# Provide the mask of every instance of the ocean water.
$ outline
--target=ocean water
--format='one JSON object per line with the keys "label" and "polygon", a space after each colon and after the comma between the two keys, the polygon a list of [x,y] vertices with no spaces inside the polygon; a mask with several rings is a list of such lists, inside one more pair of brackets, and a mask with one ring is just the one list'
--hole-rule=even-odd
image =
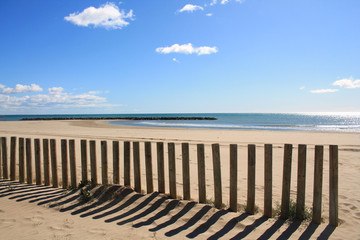
{"label": "ocean water", "polygon": [[255,130],[295,131],[326,131],[349,132],[360,132],[360,113],[208,113],[204,114],[111,114],[61,115],[5,115],[0,116],[0,121],[19,121],[23,118],[39,117],[43,118],[62,117],[214,117],[218,120],[178,120],[146,121],[142,120],[132,121],[109,121],[110,124],[129,126],[154,127],[186,128],[199,129],[232,129]]}

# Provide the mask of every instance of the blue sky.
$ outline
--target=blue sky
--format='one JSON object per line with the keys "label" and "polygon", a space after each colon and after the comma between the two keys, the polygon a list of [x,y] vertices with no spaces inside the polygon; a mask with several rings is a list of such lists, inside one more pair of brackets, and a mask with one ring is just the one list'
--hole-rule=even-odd
{"label": "blue sky", "polygon": [[218,112],[307,112],[360,111],[360,0],[333,1],[311,0],[296,1],[280,0],[196,0],[192,1],[172,0],[127,0],[122,1],[82,0],[0,0],[0,114],[92,113],[169,113]]}

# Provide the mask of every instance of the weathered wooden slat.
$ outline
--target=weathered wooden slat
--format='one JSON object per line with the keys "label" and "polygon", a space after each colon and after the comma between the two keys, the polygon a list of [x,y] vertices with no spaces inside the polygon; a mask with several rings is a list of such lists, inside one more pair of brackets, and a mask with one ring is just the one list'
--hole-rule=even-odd
{"label": "weathered wooden slat", "polygon": [[330,166],[329,173],[329,220],[330,225],[334,226],[338,226],[338,146],[336,145],[330,145],[329,148],[329,162]]}
{"label": "weathered wooden slat", "polygon": [[57,162],[56,144],[56,140],[55,139],[51,139],[50,142],[50,146],[51,162],[52,180],[53,187],[58,187],[58,179]]}
{"label": "weathered wooden slat", "polygon": [[71,186],[72,188],[76,188],[77,186],[77,180],[76,167],[76,163],[75,146],[75,140],[71,139],[70,141],[69,139],[69,149],[70,167],[70,172]]}
{"label": "weathered wooden slat", "polygon": [[300,219],[304,219],[305,201],[305,196],[306,176],[306,158],[307,146],[305,145],[300,145],[302,144],[298,145],[298,167],[297,186],[297,190],[296,211],[296,218]]}
{"label": "weathered wooden slat", "polygon": [[214,186],[215,206],[215,207],[219,209],[222,208],[222,191],[221,172],[220,153],[220,149],[219,144],[212,144],[213,167]]}
{"label": "weathered wooden slat", "polygon": [[129,186],[131,185],[130,180],[130,142],[124,142],[124,186]]}
{"label": "weathered wooden slat", "polygon": [[82,172],[81,170],[82,177],[83,178],[81,178],[83,182],[87,182],[88,181],[88,177],[87,156],[87,140],[83,140],[85,139],[81,140],[81,166]]}
{"label": "weathered wooden slat", "polygon": [[107,149],[107,141],[101,141],[101,161],[102,179],[102,184],[108,184],[108,166]]}
{"label": "weathered wooden slat", "polygon": [[120,163],[119,154],[120,156],[119,147],[119,141],[113,141],[113,183],[116,184],[120,184]]}
{"label": "weathered wooden slat", "polygon": [[7,145],[7,138],[5,137],[0,138],[2,139],[2,157],[2,176],[4,179],[8,179],[8,162]]}
{"label": "weathered wooden slat", "polygon": [[190,173],[189,154],[189,144],[187,143],[182,143],[182,163],[183,181],[183,199],[186,200],[190,200],[191,196],[190,195]]}
{"label": "weathered wooden slat", "polygon": [[50,185],[50,171],[49,154],[49,140],[47,139],[43,139],[43,163],[44,179],[44,183],[47,187],[48,186]]}
{"label": "weathered wooden slat", "polygon": [[133,163],[134,169],[133,167],[134,173],[134,187],[135,191],[141,193],[141,176],[140,157],[140,146],[139,142],[133,142]]}
{"label": "weathered wooden slat", "polygon": [[40,157],[41,153],[40,146],[40,139],[35,139],[34,141],[34,145],[35,163],[35,169],[36,185],[40,185],[42,184],[41,171],[41,161]]}
{"label": "weathered wooden slat", "polygon": [[153,186],[153,180],[152,165],[152,161],[151,146],[151,142],[145,142],[145,160],[146,174],[147,192],[148,193],[150,193],[154,191]]}
{"label": "weathered wooden slat", "polygon": [[25,150],[24,143],[24,138],[19,138],[19,181],[20,183],[24,183],[25,181],[25,153],[24,148]]}
{"label": "weathered wooden slat", "polygon": [[176,184],[176,172],[175,153],[175,144],[173,143],[168,143],[168,152],[169,170],[169,181],[170,193],[170,197],[176,199],[177,195]]}
{"label": "weathered wooden slat", "polygon": [[312,221],[317,224],[321,223],[322,200],[322,182],[323,174],[323,146],[321,146],[317,145],[316,147],[315,145],[315,157],[314,178],[314,182],[313,203],[313,216]]}
{"label": "weathered wooden slat", "polygon": [[246,212],[249,214],[254,214],[255,212],[255,177],[256,151],[256,146],[252,144],[248,144],[248,180],[247,195],[247,199]]}
{"label": "weathered wooden slat", "polygon": [[205,159],[204,144],[197,144],[197,151],[198,169],[198,179],[199,197],[199,202],[202,203],[206,203],[206,187],[205,168]]}
{"label": "weathered wooden slat", "polygon": [[283,173],[282,194],[281,207],[281,211],[280,218],[285,219],[289,217],[290,197],[291,176],[292,155],[292,145],[290,144],[285,144],[284,148],[284,152]]}
{"label": "weathered wooden slat", "polygon": [[90,159],[91,177],[91,181],[93,184],[97,184],[98,183],[97,178],[97,169],[96,148],[96,144],[95,140],[91,140],[89,141],[90,147]]}
{"label": "weathered wooden slat", "polygon": [[32,157],[31,144],[31,140],[30,138],[26,138],[26,160],[27,178],[27,182],[28,184],[32,184]]}
{"label": "weathered wooden slat", "polygon": [[61,142],[61,157],[62,163],[61,161],[62,169],[62,186],[65,190],[68,186],[68,162],[67,145],[67,141],[66,139],[62,139]]}
{"label": "weathered wooden slat", "polygon": [[164,149],[163,142],[157,142],[157,160],[158,178],[158,191],[161,193],[165,193],[165,177],[164,158]]}
{"label": "weathered wooden slat", "polygon": [[15,137],[11,137],[10,146],[10,179],[11,181],[15,181],[16,177],[16,140],[17,138]]}
{"label": "weathered wooden slat", "polygon": [[265,158],[264,159],[264,210],[264,216],[270,218],[272,217],[272,163],[273,151],[272,153],[273,148],[272,144],[265,144],[264,153]]}
{"label": "weathered wooden slat", "polygon": [[236,212],[238,207],[237,192],[238,185],[237,181],[238,177],[238,148],[237,144],[230,144],[230,205],[229,209],[232,211]]}

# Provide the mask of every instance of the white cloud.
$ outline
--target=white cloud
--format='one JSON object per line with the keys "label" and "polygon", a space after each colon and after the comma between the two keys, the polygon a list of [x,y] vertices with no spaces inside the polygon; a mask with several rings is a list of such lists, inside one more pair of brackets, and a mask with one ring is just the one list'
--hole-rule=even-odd
{"label": "white cloud", "polygon": [[206,16],[210,16],[209,17],[213,15],[213,13],[207,13]]}
{"label": "white cloud", "polygon": [[177,58],[172,58],[173,61],[179,63],[179,60],[175,59]]}
{"label": "white cloud", "polygon": [[204,8],[200,6],[196,5],[188,4],[186,4],[183,8],[178,11],[181,12],[192,12],[198,10],[204,10]]}
{"label": "white cloud", "polygon": [[330,93],[340,91],[337,89],[320,89],[318,90],[312,90],[309,92],[314,93]]}
{"label": "white cloud", "polygon": [[305,88],[305,86],[301,86],[300,89],[300,90],[304,90]]}
{"label": "white cloud", "polygon": [[[221,0],[220,3],[220,4],[224,5],[234,0]],[[218,2],[218,0],[212,0],[210,4],[210,6],[216,5]],[[241,4],[242,3],[246,1],[244,0],[235,0],[235,2],[237,2]]]}
{"label": "white cloud", "polygon": [[15,88],[5,87],[5,86],[0,84],[1,85],[0,88],[2,89],[0,92],[0,93],[7,94],[15,94],[22,93],[37,92],[41,92],[43,89],[37,85],[36,84],[26,85],[16,84]]}
{"label": "white cloud", "polygon": [[180,44],[175,44],[169,47],[162,47],[156,48],[156,52],[158,52],[164,54],[174,53],[191,54],[204,55],[208,55],[213,53],[217,53],[218,51],[216,47],[210,47],[206,46],[198,47],[193,47],[191,43],[187,43],[189,44],[178,45]]}
{"label": "white cloud", "polygon": [[133,10],[131,10],[127,13],[123,10],[118,8],[114,3],[107,3],[97,8],[91,6],[85,9],[81,12],[72,13],[64,18],[67,21],[79,26],[86,26],[92,25],[95,27],[103,27],[109,29],[120,29],[123,27],[128,25],[130,23],[126,20],[133,20],[134,17]]}
{"label": "white cloud", "polygon": [[336,86],[347,88],[360,88],[360,79],[355,80],[351,77],[349,78],[345,78],[334,82],[333,85]]}

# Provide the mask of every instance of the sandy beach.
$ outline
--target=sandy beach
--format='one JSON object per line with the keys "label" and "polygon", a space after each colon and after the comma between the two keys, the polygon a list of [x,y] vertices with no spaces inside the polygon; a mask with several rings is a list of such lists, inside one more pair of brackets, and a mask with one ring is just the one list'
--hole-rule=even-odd
{"label": "sandy beach", "polygon": [[[93,203],[77,205],[74,199],[64,203],[64,199],[71,199],[71,195],[65,195],[63,199],[57,200],[50,204],[39,205],[26,199],[17,201],[27,195],[21,192],[31,186],[14,185],[14,189],[9,191],[8,182],[3,182],[0,191],[0,223],[1,235],[9,239],[75,239],[80,237],[86,239],[132,239],[142,238],[165,239],[171,237],[177,239],[195,238],[204,239],[223,239],[238,238],[255,239],[260,238],[285,239],[289,237],[296,239],[328,238],[333,239],[360,239],[360,184],[360,133],[321,132],[218,130],[161,128],[142,128],[111,125],[104,121],[46,121],[20,122],[0,122],[0,130],[1,136],[7,137],[8,143],[11,136],[28,138],[57,139],[59,176],[61,183],[60,139],[74,139],[76,147],[77,178],[80,182],[80,139],[97,140],[97,158],[100,159],[100,140],[107,140],[110,148],[112,140],[120,141],[120,183],[123,184],[122,141],[140,141],[140,152],[142,189],[146,189],[145,176],[144,141],[152,141],[154,187],[157,191],[156,142],[165,142],[165,166],[166,192],[169,192],[168,180],[167,143],[174,142],[176,155],[176,180],[178,195],[182,193],[181,143],[186,142],[190,144],[191,199],[198,202],[197,164],[196,144],[205,143],[206,183],[207,199],[212,200],[214,195],[211,143],[220,143],[223,199],[225,206],[229,205],[229,144],[238,144],[238,203],[243,206],[246,201],[247,177],[247,144],[256,144],[256,204],[259,208],[259,212],[251,216],[244,215],[240,205],[238,214],[212,208],[204,210],[204,204],[197,204],[182,216],[173,220],[187,205],[188,201],[175,202],[160,195],[148,194],[139,198],[126,207],[103,218],[83,217],[73,213],[80,210],[84,213],[100,208],[115,199],[109,199],[103,202],[97,199]],[[306,206],[312,208],[314,169],[314,145],[324,145],[324,165],[322,211],[323,223],[319,226],[307,223],[291,223],[261,218],[262,214],[264,197],[264,144],[273,144],[273,208],[281,201],[281,191],[284,144],[293,144],[293,155],[291,185],[291,199],[296,200],[297,172],[297,152],[298,144],[307,144],[306,193]],[[336,228],[329,227],[329,146],[333,144],[339,146],[339,213],[340,225]],[[137,194],[131,191],[113,206],[103,211],[111,211]],[[109,179],[112,184],[112,151],[108,151],[109,167]],[[131,210],[142,204],[144,199],[149,199],[148,204],[136,212]],[[52,198],[58,193],[46,188]],[[31,199],[44,198],[42,193]],[[124,215],[120,221],[116,217],[119,213]],[[100,174],[100,160],[98,160],[98,174]],[[117,221],[106,221],[115,217]],[[152,210],[144,214],[153,205]],[[85,209],[92,204],[93,208]],[[61,212],[64,208],[69,210]],[[123,190],[119,190],[120,196]],[[196,222],[194,216],[198,217]],[[172,223],[167,224],[171,219]],[[131,175],[133,170],[131,165]]]}

